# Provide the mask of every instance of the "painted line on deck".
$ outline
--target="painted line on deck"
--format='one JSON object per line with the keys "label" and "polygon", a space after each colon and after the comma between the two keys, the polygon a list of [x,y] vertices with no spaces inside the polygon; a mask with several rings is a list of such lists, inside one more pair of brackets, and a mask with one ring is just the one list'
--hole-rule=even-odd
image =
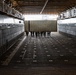
{"label": "painted line on deck", "polygon": [[26,51],[25,49],[23,56],[22,57],[23,60],[24,58]]}
{"label": "painted line on deck", "polygon": [[14,50],[8,57],[2,64],[3,65],[7,66],[10,62],[13,57],[16,53],[22,44],[23,42],[26,38],[25,36],[23,39]]}

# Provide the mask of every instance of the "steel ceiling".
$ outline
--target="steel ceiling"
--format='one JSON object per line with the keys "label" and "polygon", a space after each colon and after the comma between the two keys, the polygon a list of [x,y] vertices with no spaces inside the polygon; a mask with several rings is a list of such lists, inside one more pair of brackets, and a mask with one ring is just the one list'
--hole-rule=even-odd
{"label": "steel ceiling", "polygon": [[48,0],[48,1],[44,9],[42,8],[44,7],[46,0],[9,0],[12,2],[12,6],[24,14],[40,14],[41,10],[43,9],[42,14],[59,14],[61,12],[65,11],[67,9],[74,7],[76,4],[76,0]]}

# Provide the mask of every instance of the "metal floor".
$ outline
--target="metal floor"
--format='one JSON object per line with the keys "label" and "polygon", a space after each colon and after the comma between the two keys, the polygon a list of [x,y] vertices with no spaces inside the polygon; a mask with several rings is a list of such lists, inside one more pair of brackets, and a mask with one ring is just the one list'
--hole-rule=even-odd
{"label": "metal floor", "polygon": [[[6,75],[9,74],[7,75],[76,75],[76,71],[75,73],[76,67],[76,39],[71,37],[65,36],[61,34],[57,33],[59,32],[55,32],[50,34],[52,35],[49,37],[40,36],[36,38],[37,37],[31,37],[30,35],[27,37],[26,38],[20,46],[17,51],[14,52],[15,53],[14,56],[12,51],[11,53],[10,51],[8,55],[6,54],[4,59],[1,60],[1,65],[0,63],[1,68],[0,68],[1,70],[0,71],[2,75]],[[3,70],[4,72],[7,68],[7,73],[8,74],[6,74],[3,73]],[[5,61],[7,64],[8,65],[3,64]],[[21,72],[20,71],[23,71],[23,73]],[[8,61],[5,60],[9,59],[8,60]],[[12,72],[14,71],[15,73]],[[18,70],[18,73],[15,72],[17,72]],[[12,58],[12,54],[13,56]],[[11,69],[12,67],[12,71]],[[11,74],[12,73],[14,74]]]}

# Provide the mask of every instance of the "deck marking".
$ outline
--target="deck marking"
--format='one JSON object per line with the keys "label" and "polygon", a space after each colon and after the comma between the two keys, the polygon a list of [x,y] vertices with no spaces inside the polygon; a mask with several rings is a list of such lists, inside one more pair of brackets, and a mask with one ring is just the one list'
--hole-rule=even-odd
{"label": "deck marking", "polygon": [[68,60],[64,60],[64,62],[68,62]]}
{"label": "deck marking", "polygon": [[24,51],[20,52],[22,53],[26,52]]}
{"label": "deck marking", "polygon": [[38,55],[33,55],[33,59],[35,59],[37,56]]}
{"label": "deck marking", "polygon": [[36,48],[36,46],[33,47]]}
{"label": "deck marking", "polygon": [[36,51],[33,52],[36,53]]}
{"label": "deck marking", "polygon": [[20,63],[22,61],[18,60],[17,63]]}
{"label": "deck marking", "polygon": [[73,53],[71,52],[73,51],[69,50],[70,53]]}
{"label": "deck marking", "polygon": [[76,54],[73,55],[76,56]]}
{"label": "deck marking", "polygon": [[60,58],[61,57],[65,55],[60,54]]}
{"label": "deck marking", "polygon": [[21,58],[23,55],[20,55]]}
{"label": "deck marking", "polygon": [[25,49],[23,56],[22,57],[23,60],[24,58],[26,51]]}
{"label": "deck marking", "polygon": [[53,62],[53,60],[49,60],[49,62]]}
{"label": "deck marking", "polygon": [[57,50],[59,48],[54,48]]}
{"label": "deck marking", "polygon": [[50,57],[50,55],[47,55],[47,57]]}
{"label": "deck marking", "polygon": [[61,51],[56,51],[59,53]]}
{"label": "deck marking", "polygon": [[27,46],[24,46],[25,49]]}
{"label": "deck marking", "polygon": [[13,57],[16,53],[22,44],[23,42],[26,38],[25,36],[23,39],[14,50],[8,57],[2,64],[2,65],[6,65],[7,66],[10,62]]}
{"label": "deck marking", "polygon": [[36,50],[36,48],[33,49]]}
{"label": "deck marking", "polygon": [[46,49],[48,48],[43,48]]}
{"label": "deck marking", "polygon": [[48,53],[48,51],[45,52]]}
{"label": "deck marking", "polygon": [[69,48],[64,48],[67,49]]}
{"label": "deck marking", "polygon": [[37,60],[33,60],[33,62],[37,62]]}

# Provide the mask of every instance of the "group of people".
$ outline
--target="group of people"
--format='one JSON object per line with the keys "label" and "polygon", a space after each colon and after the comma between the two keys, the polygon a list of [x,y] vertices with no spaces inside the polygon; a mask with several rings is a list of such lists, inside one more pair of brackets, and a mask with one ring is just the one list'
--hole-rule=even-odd
{"label": "group of people", "polygon": [[[31,31],[30,34],[32,37],[37,36],[35,37],[41,36],[45,36],[43,37],[50,36],[51,34],[50,30],[49,32],[42,31],[44,32],[37,32]],[[26,36],[30,35],[29,34],[28,30],[27,32],[26,30]]]}

